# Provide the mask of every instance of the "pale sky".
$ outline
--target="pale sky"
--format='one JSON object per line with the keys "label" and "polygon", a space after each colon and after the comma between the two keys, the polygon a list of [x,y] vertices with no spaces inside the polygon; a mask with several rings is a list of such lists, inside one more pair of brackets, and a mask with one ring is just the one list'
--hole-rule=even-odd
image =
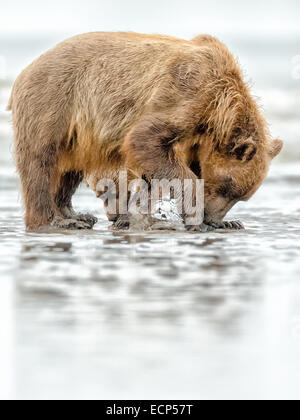
{"label": "pale sky", "polygon": [[217,35],[221,33],[229,33],[253,34],[254,36],[279,34],[288,35],[300,34],[300,4],[299,0],[189,0],[52,0],[48,2],[37,0],[2,0],[0,8],[0,34],[4,35],[59,34],[71,34],[99,30],[131,30],[141,32],[154,32],[167,33],[175,35],[193,35],[198,33],[209,32]]}

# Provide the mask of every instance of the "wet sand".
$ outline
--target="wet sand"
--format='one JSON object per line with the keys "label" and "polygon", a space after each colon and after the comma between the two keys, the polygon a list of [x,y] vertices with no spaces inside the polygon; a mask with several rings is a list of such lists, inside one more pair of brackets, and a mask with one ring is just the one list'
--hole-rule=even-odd
{"label": "wet sand", "polygon": [[0,351],[0,393],[19,398],[120,398],[181,398],[300,398],[300,242],[300,170],[298,164],[274,165],[267,182],[251,201],[239,205],[230,213],[230,219],[239,218],[247,226],[245,231],[198,234],[181,232],[114,232],[110,230],[99,202],[88,189],[81,188],[75,199],[75,207],[80,211],[90,211],[100,218],[93,232],[64,232],[52,234],[25,234],[18,182],[11,159],[9,129],[6,125],[0,136],[1,151],[0,160],[0,326],[2,347]]}

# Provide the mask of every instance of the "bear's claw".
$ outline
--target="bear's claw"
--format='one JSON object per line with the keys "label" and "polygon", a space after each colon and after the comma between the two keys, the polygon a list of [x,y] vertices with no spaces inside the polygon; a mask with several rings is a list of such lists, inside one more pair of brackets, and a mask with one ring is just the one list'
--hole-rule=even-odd
{"label": "bear's claw", "polygon": [[68,230],[89,230],[94,226],[89,223],[76,219],[65,219],[61,217],[55,217],[51,224],[51,226],[59,229]]}
{"label": "bear's claw", "polygon": [[207,224],[215,229],[225,229],[240,230],[244,230],[245,228],[243,224],[239,221],[235,221],[229,222],[225,221],[225,222],[218,223],[212,222],[210,222]]}
{"label": "bear's claw", "polygon": [[92,215],[88,214],[79,214],[76,216],[76,220],[86,223],[89,225],[91,229],[95,226],[94,225],[98,222],[98,219]]}
{"label": "bear's claw", "polygon": [[113,227],[114,229],[125,230],[129,229],[130,225],[130,221],[128,217],[128,216],[123,215],[125,216],[119,216],[115,222],[114,221]]}

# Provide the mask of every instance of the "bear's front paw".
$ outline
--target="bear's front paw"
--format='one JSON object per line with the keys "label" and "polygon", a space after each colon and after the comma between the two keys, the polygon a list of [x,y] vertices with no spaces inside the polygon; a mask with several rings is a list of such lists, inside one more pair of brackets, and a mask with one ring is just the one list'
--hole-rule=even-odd
{"label": "bear's front paw", "polygon": [[207,224],[215,229],[223,229],[240,230],[244,230],[245,228],[243,224],[239,221],[235,221],[229,222],[226,221],[224,222],[219,223],[215,222],[210,222]]}
{"label": "bear's front paw", "polygon": [[201,226],[199,225],[187,225],[185,226],[187,231],[192,232],[201,232]]}
{"label": "bear's front paw", "polygon": [[65,219],[61,217],[55,217],[51,224],[52,227],[65,230],[88,230],[92,229],[92,226],[88,223],[80,220],[74,219]]}
{"label": "bear's front paw", "polygon": [[212,226],[208,225],[207,225],[203,223],[202,225],[186,225],[186,227],[187,231],[192,232],[198,232],[205,233],[211,231],[215,230],[214,229]]}
{"label": "bear's front paw", "polygon": [[92,215],[88,214],[78,214],[76,217],[77,220],[88,224],[90,226],[91,230],[98,221],[98,219]]}
{"label": "bear's front paw", "polygon": [[130,225],[130,221],[127,215],[122,215],[117,218],[118,219],[114,222],[113,227],[114,229],[119,230],[125,230],[129,229]]}

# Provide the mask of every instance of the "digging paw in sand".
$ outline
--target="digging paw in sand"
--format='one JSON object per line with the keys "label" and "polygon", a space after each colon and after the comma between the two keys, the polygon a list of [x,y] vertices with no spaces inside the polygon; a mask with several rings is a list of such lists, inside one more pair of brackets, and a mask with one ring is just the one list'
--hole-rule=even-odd
{"label": "digging paw in sand", "polygon": [[76,218],[77,221],[83,222],[89,225],[91,229],[95,226],[94,225],[98,222],[98,220],[95,216],[88,214],[78,214]]}
{"label": "digging paw in sand", "polygon": [[186,230],[190,232],[199,232],[204,233],[209,232],[214,230],[215,229],[211,226],[203,223],[202,225],[192,225],[186,226]]}
{"label": "digging paw in sand", "polygon": [[208,223],[208,225],[215,229],[222,229],[239,230],[244,230],[245,228],[243,224],[239,221],[226,222],[225,220],[225,222],[217,223],[212,222]]}
{"label": "digging paw in sand", "polygon": [[119,230],[125,230],[129,229],[130,225],[130,221],[127,215],[122,215],[117,218],[118,219],[114,222],[113,227],[114,229]]}
{"label": "digging paw in sand", "polygon": [[61,217],[55,217],[51,224],[52,227],[65,230],[88,230],[92,229],[93,225],[90,224],[90,223],[75,219],[65,219]]}

